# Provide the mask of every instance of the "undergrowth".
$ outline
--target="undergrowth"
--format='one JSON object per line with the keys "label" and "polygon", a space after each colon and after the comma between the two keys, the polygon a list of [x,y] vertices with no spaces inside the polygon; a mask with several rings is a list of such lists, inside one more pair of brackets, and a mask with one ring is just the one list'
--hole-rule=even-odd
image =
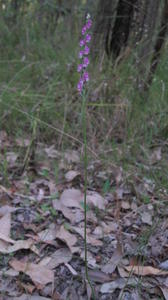
{"label": "undergrowth", "polygon": [[[23,25],[19,24],[11,32],[5,22],[1,21],[1,45],[0,68],[0,108],[1,129],[6,130],[9,134],[18,137],[32,134],[31,124],[35,117],[38,123],[38,140],[48,142],[54,139],[59,148],[76,147],[80,145],[68,136],[65,133],[80,141],[81,137],[80,126],[81,114],[81,102],[76,90],[77,76],[76,68],[77,46],[79,34],[78,28],[80,28],[78,18],[74,19],[73,34],[65,30],[63,22],[60,23],[52,34],[47,34],[43,32],[37,22],[31,24],[28,17]],[[134,81],[136,70],[133,63],[134,52],[130,58],[123,60],[119,66],[113,67],[112,63],[105,59],[102,68],[99,62],[92,64],[90,72],[91,77],[88,113],[88,144],[94,151],[98,151],[102,159],[111,159],[111,150],[115,156],[116,163],[122,159],[124,163],[130,157],[130,162],[134,163],[142,151],[142,147],[149,149],[154,146],[165,142],[168,137],[167,99],[168,95],[167,84],[167,73],[168,65],[166,48],[163,54],[148,95],[141,95],[134,87]],[[122,158],[118,151],[119,146],[122,150]]]}

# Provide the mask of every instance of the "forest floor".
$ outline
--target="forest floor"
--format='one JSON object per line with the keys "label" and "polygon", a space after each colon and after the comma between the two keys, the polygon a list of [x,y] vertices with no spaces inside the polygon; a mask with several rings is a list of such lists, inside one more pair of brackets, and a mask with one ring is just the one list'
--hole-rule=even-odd
{"label": "forest floor", "polygon": [[[61,151],[57,150],[55,144],[47,145],[43,143],[37,143],[33,158],[26,150],[32,142],[28,139],[9,137],[5,131],[0,131],[1,170],[0,197],[0,300],[50,300],[78,300],[91,299],[91,290],[85,279],[84,248],[84,205],[83,201],[84,181],[82,157],[82,149]],[[122,162],[117,165],[112,161],[105,164],[97,157],[89,157],[88,167],[87,216],[87,231],[89,276],[95,291],[95,299],[106,300],[110,299],[131,300],[155,300],[168,299],[168,191],[166,187],[167,183],[160,184],[164,179],[164,170],[167,160],[167,144],[165,143],[150,149],[146,155],[146,159],[139,156],[133,164],[128,164],[127,168],[122,168]],[[118,152],[122,151],[118,145]]]}
{"label": "forest floor", "polygon": [[[37,19],[32,18],[33,7],[12,27],[10,12],[1,19],[0,88],[0,254],[0,300],[91,300],[91,290],[85,278],[84,227],[84,170],[81,119],[81,100],[76,90],[76,85],[79,79],[77,71],[80,29],[83,11],[75,17],[71,34],[63,17],[55,29],[50,32],[48,24],[41,25],[39,21],[39,10],[37,10]],[[94,288],[96,300],[168,300],[168,136],[168,75],[167,46],[164,51],[148,93],[143,95],[135,87],[137,71],[135,65],[137,54],[133,53],[114,64],[104,55],[90,65],[90,81],[87,105],[88,171],[87,186],[87,233],[89,278]]]}

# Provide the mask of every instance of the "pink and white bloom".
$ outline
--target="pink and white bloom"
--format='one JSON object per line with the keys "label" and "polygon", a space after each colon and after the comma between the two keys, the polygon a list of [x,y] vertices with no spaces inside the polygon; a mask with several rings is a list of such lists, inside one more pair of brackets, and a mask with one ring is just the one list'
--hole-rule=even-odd
{"label": "pink and white bloom", "polygon": [[88,72],[84,72],[83,77],[84,82],[88,82],[89,80],[89,76]]}
{"label": "pink and white bloom", "polygon": [[86,24],[86,28],[89,29],[91,28],[92,24],[91,18],[90,20],[89,18]]}
{"label": "pink and white bloom", "polygon": [[86,34],[85,41],[87,43],[89,43],[91,40],[91,35],[90,34]]}
{"label": "pink and white bloom", "polygon": [[89,61],[88,57],[84,57],[83,64],[84,69],[85,68],[89,65]]}
{"label": "pink and white bloom", "polygon": [[80,40],[80,44],[79,42],[80,47],[83,47],[85,44],[85,40]]}
{"label": "pink and white bloom", "polygon": [[79,52],[79,58],[83,61],[78,65],[77,70],[81,75],[79,81],[77,85],[77,89],[80,94],[81,94],[83,89],[85,85],[89,80],[89,75],[87,71],[86,70],[89,64],[89,60],[88,55],[90,53],[90,49],[88,45],[86,44],[89,44],[91,40],[91,36],[89,33],[89,31],[92,25],[92,21],[90,16],[88,13],[86,19],[86,24],[83,26],[82,30],[82,34],[83,38],[80,40],[79,44],[81,49]]}
{"label": "pink and white bloom", "polygon": [[90,50],[88,46],[86,45],[84,49],[84,54],[87,55],[89,54]]}
{"label": "pink and white bloom", "polygon": [[77,86],[78,91],[81,93],[83,88],[84,82],[83,78],[80,78],[80,79]]}
{"label": "pink and white bloom", "polygon": [[82,29],[82,35],[84,35],[86,33],[87,29],[86,24]]}
{"label": "pink and white bloom", "polygon": [[82,58],[84,54],[84,51],[82,49],[79,53],[79,58]]}
{"label": "pink and white bloom", "polygon": [[79,64],[77,68],[77,71],[80,72],[81,72],[83,68],[83,64]]}

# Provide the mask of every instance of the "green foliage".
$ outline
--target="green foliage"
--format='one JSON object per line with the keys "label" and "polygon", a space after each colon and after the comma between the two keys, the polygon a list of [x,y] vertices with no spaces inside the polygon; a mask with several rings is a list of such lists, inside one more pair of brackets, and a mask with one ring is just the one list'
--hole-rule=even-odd
{"label": "green foliage", "polygon": [[0,167],[0,176],[2,176],[2,180],[3,182],[7,187],[9,184],[9,177],[8,179],[9,175],[8,168],[8,163],[5,150],[4,151],[4,156],[2,160],[1,158]]}
{"label": "green foliage", "polygon": [[49,178],[49,170],[47,169],[43,169],[41,173],[42,173],[42,176],[46,177],[44,178]]}
{"label": "green foliage", "polygon": [[[5,8],[1,10],[0,24],[1,28],[0,37],[0,114],[0,127],[14,136],[18,137],[24,134],[32,135],[31,125],[34,117],[37,121],[39,139],[48,142],[53,138],[58,141],[58,146],[63,148],[72,144],[72,140],[63,134],[67,134],[82,140],[80,128],[81,105],[76,90],[76,84],[78,80],[78,75],[76,71],[79,34],[79,29],[82,22],[83,11],[88,4],[91,11],[95,8],[97,1],[81,2],[77,5],[75,1],[33,1],[18,1],[19,5],[17,13],[17,20],[14,21],[13,8],[10,1],[5,1]],[[107,161],[112,157],[117,164],[122,160],[123,166],[128,169],[130,163],[134,163],[137,157],[141,152],[141,146],[145,146],[148,150],[159,139],[166,141],[168,134],[167,102],[168,94],[168,84],[167,71],[168,67],[167,54],[166,46],[148,95],[140,95],[134,86],[134,80],[136,76],[136,70],[134,66],[134,53],[122,61],[120,65],[114,67],[105,57],[103,65],[98,61],[96,65],[91,66],[90,71],[91,82],[90,87],[90,95],[88,105],[88,144],[92,144],[95,136],[102,149],[102,158]],[[167,174],[165,169],[165,176],[154,173],[153,175],[165,185],[167,181]],[[104,149],[112,148],[112,155],[104,155]],[[109,184],[107,180],[103,188],[104,193],[109,191]],[[56,166],[55,171],[56,181],[58,176]],[[119,142],[121,145],[119,153],[118,149]],[[45,171],[42,176],[48,177]],[[58,20],[54,19],[58,12]],[[0,1],[1,8],[4,1]]]}
{"label": "green foliage", "polygon": [[111,185],[109,179],[108,179],[104,182],[103,189],[103,193],[105,194],[109,192],[110,190]]}
{"label": "green foliage", "polygon": [[149,204],[150,202],[150,197],[148,195],[144,195],[143,194],[142,199],[144,203],[145,204]]}
{"label": "green foliage", "polygon": [[50,212],[52,217],[53,217],[57,216],[58,212],[50,205],[52,204],[42,204],[41,207],[42,211],[45,212],[49,211]]}
{"label": "green foliage", "polygon": [[[83,209],[85,209],[84,204],[84,202],[82,200],[80,204]],[[90,209],[89,205],[86,205],[86,211],[88,212]]]}

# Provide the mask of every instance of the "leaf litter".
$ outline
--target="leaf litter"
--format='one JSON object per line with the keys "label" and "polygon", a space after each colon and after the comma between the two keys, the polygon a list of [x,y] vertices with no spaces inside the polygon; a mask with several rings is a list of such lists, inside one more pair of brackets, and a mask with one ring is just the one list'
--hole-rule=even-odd
{"label": "leaf litter", "polygon": [[[6,259],[0,261],[1,267],[0,277],[4,283],[4,274],[7,285],[11,286],[11,290],[4,287],[5,299],[15,299],[25,300],[27,296],[19,286],[26,289],[29,299],[35,300],[52,299],[67,299],[66,297],[86,300],[90,293],[84,282],[84,216],[83,203],[84,199],[83,172],[81,168],[80,153],[76,150],[66,150],[63,156],[54,146],[38,145],[37,155],[42,155],[43,159],[36,168],[36,175],[33,180],[29,180],[29,168],[25,172],[23,177],[12,178],[10,174],[8,185],[1,181],[0,192],[1,203],[0,210],[0,252]],[[102,163],[97,160],[89,162],[88,171],[87,210],[87,231],[89,276],[95,288],[98,299],[103,300],[112,298],[118,299],[122,294],[125,299],[143,299],[143,289],[150,287],[149,291],[146,290],[147,298],[155,299],[155,294],[168,300],[168,287],[167,280],[168,276],[167,265],[168,227],[166,210],[163,209],[168,194],[161,190],[159,196],[155,194],[156,183],[151,179],[141,176],[137,167],[134,167],[134,174],[130,180],[130,174],[124,171],[120,166],[108,165],[104,172]],[[5,132],[0,132],[0,146],[3,150],[3,141],[9,149],[5,152],[8,165],[8,171],[12,175],[12,170],[16,169],[20,156],[19,151],[13,151],[9,137]],[[154,168],[163,158],[163,152],[160,147],[152,152],[148,168]],[[14,146],[25,148],[30,138],[17,140]],[[57,165],[60,170],[56,182],[54,177],[53,160],[57,161]],[[141,281],[141,295],[137,293],[137,289],[140,277],[145,277],[145,282]],[[139,261],[135,260],[135,256],[139,258]]]}

